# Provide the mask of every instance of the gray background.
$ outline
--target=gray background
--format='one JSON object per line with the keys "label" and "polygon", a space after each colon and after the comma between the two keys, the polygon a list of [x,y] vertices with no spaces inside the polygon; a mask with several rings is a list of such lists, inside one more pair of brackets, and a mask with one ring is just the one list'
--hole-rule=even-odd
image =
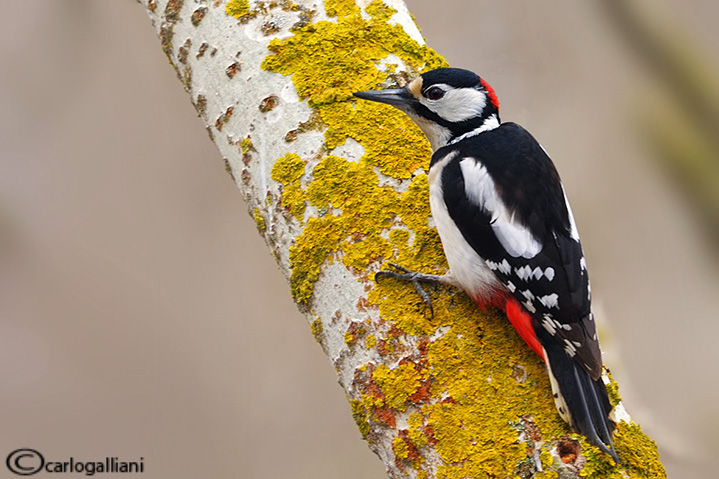
{"label": "gray background", "polygon": [[[360,438],[332,369],[291,300],[288,287],[261,240],[237,190],[167,60],[142,7],[131,0],[99,1],[14,1],[4,5],[0,39],[0,457],[19,447],[33,447],[53,459],[144,458],[147,478],[233,477],[250,478],[380,478],[384,470]],[[527,126],[556,160],[570,197],[588,259],[608,363],[618,377],[632,416],[657,440],[672,478],[711,477],[715,430],[719,426],[716,337],[719,332],[716,252],[697,215],[640,136],[636,118],[657,84],[594,6],[574,2],[408,1],[428,42],[454,65],[476,70],[494,86],[502,104],[502,117]],[[707,1],[656,0],[652,3],[682,27],[712,65],[717,66],[719,3]]]}

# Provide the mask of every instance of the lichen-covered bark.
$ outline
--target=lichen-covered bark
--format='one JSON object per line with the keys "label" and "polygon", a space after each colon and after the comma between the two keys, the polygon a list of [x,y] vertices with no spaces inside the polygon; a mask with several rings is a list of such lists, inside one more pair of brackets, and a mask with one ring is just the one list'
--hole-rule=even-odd
{"label": "lichen-covered bark", "polygon": [[[427,174],[430,150],[423,136],[407,118],[384,105],[354,102],[350,93],[405,81],[408,75],[445,65],[444,59],[427,47],[401,0],[350,0],[249,2],[245,0],[194,2],[178,0],[143,0],[161,39],[161,45],[184,84],[246,200],[249,212],[290,282],[293,297],[306,316],[314,334],[335,367],[359,429],[393,477],[429,478],[492,477],[589,477],[665,477],[653,442],[628,420],[619,423],[615,442],[623,464],[619,466],[568,428],[554,410],[549,383],[541,361],[525,346],[499,312],[479,310],[461,291],[441,288],[433,291],[434,316],[410,286],[390,281],[375,284],[374,273],[388,260],[422,271],[440,273],[447,267],[429,212]],[[610,383],[614,403],[620,401],[615,383]]]}

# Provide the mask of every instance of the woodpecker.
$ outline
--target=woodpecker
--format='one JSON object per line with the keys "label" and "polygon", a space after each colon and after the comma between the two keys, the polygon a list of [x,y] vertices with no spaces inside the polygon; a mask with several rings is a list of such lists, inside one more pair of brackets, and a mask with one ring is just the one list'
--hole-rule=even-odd
{"label": "woodpecker", "polygon": [[482,308],[495,307],[503,309],[517,332],[546,363],[556,407],[561,417],[580,434],[619,462],[611,437],[615,424],[608,418],[612,408],[602,378],[602,361],[592,309],[587,267],[574,219],[556,168],[547,153],[529,132],[515,123],[500,121],[498,99],[492,87],[475,73],[458,68],[439,68],[422,74],[402,88],[353,93],[356,98],[392,105],[409,116],[427,136],[433,151],[428,175],[431,210],[449,266],[448,272],[442,276],[417,273],[392,264],[399,271],[381,271],[376,275],[411,281],[423,297],[420,283],[436,281],[460,287]]}

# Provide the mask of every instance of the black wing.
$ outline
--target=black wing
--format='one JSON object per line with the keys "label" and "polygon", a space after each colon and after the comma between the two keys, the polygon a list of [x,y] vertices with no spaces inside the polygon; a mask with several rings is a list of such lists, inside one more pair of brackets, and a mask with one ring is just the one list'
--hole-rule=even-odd
{"label": "black wing", "polygon": [[[499,279],[540,325],[556,339],[567,354],[581,364],[595,380],[600,376],[602,364],[591,308],[588,276],[580,241],[556,169],[545,151],[527,131],[514,123],[504,123],[499,127],[453,145],[460,152],[442,171],[442,188],[448,212],[472,248],[483,258]],[[435,154],[437,159],[447,153],[440,149]]]}

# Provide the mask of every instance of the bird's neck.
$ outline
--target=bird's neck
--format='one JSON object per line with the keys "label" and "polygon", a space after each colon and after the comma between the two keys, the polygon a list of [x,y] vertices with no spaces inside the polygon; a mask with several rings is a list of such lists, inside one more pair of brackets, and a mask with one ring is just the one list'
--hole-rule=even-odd
{"label": "bird's neck", "polygon": [[493,113],[484,120],[480,126],[476,128],[453,137],[448,140],[446,144],[442,146],[455,144],[463,140],[480,134],[486,131],[492,130],[500,126],[500,121],[497,113]]}

